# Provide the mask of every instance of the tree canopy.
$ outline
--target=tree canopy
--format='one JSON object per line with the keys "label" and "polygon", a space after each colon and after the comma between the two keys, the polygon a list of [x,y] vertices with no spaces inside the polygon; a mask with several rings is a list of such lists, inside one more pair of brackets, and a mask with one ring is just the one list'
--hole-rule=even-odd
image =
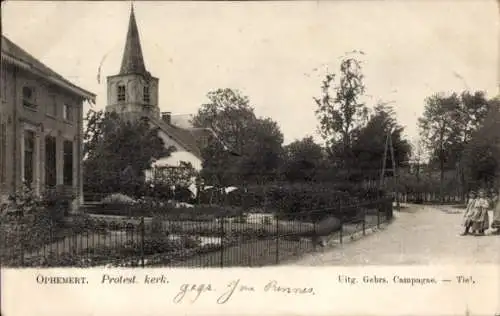
{"label": "tree canopy", "polygon": [[464,149],[469,146],[469,151],[472,145],[469,145],[477,131],[481,128],[486,117],[490,111],[490,106],[491,102],[487,100],[484,92],[479,91],[472,93],[466,91],[461,94],[454,93],[447,95],[441,93],[435,94],[426,99],[426,102],[423,115],[419,120],[419,124],[422,140],[430,155],[430,163],[438,163],[440,172],[441,182],[443,182],[445,170],[456,168],[461,174],[460,178],[463,186],[465,186],[464,171]]}
{"label": "tree canopy", "polygon": [[132,122],[123,120],[115,113],[105,113],[101,110],[97,112],[90,110],[85,119],[87,125],[84,132],[84,187],[89,191],[103,193],[121,192],[134,195],[138,189],[144,182],[144,171],[150,168],[152,163],[157,159],[170,155],[174,148],[165,148],[164,142],[158,135],[157,129],[152,128],[146,120],[140,120]]}
{"label": "tree canopy", "polygon": [[324,172],[325,164],[325,157],[323,147],[314,142],[313,138],[309,136],[300,140],[296,140],[284,147],[284,155],[285,153],[283,168],[283,173],[286,180],[291,181],[311,181],[317,179],[318,173]]}
{"label": "tree canopy", "polygon": [[314,98],[317,107],[316,112],[319,122],[319,130],[323,138],[330,147],[340,143],[346,152],[351,146],[351,140],[353,132],[366,116],[367,112],[367,108],[361,100],[365,90],[361,65],[361,61],[353,57],[344,57],[340,65],[339,74],[331,72],[327,73],[322,83],[322,93],[320,97]]}
{"label": "tree canopy", "polygon": [[489,186],[496,183],[498,185],[497,180],[500,163],[500,102],[497,100],[491,100],[489,103],[489,109],[483,122],[470,136],[470,140],[465,144],[462,160],[465,170],[465,176],[470,187],[485,186]]}
{"label": "tree canopy", "polygon": [[[411,145],[403,136],[404,128],[397,123],[393,108],[386,104],[379,104],[374,108],[374,112],[365,126],[361,127],[358,131],[356,137],[353,142],[352,153],[355,158],[352,160],[353,168],[357,170],[363,178],[375,179],[379,177],[385,151],[387,135],[391,134],[393,148],[394,152],[395,166],[398,168],[407,164],[411,153]],[[387,168],[392,168],[392,164],[390,152],[388,147],[386,159],[386,164]]]}
{"label": "tree canopy", "polygon": [[196,127],[213,128],[224,143],[239,154],[239,158],[229,154],[218,141],[212,141],[202,149],[203,165],[202,176],[208,184],[224,186],[235,185],[247,182],[257,182],[276,178],[282,155],[283,136],[277,123],[269,118],[261,118],[256,116],[248,98],[242,95],[239,91],[226,88],[209,92],[207,96],[210,102],[202,105],[191,122]]}

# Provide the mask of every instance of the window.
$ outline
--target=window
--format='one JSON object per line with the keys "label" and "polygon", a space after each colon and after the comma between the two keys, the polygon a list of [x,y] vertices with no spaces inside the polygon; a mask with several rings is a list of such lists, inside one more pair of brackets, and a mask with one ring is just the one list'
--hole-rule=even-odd
{"label": "window", "polygon": [[48,135],[45,139],[45,182],[46,186],[51,187],[55,187],[57,182],[56,151],[56,138]]}
{"label": "window", "polygon": [[35,98],[35,92],[33,88],[31,87],[26,86],[22,88],[23,106],[28,107],[26,108],[36,109]]}
{"label": "window", "polygon": [[144,103],[149,104],[150,102],[150,91],[148,86],[144,86],[143,89],[143,99]]}
{"label": "window", "polygon": [[1,82],[2,88],[2,100],[6,100],[7,80],[7,70],[6,70],[4,65],[2,65],[1,70],[2,78]]}
{"label": "window", "polygon": [[57,116],[57,104],[56,97],[55,95],[51,95],[48,102],[46,112],[49,115],[55,117]]}
{"label": "window", "polygon": [[198,139],[199,145],[199,146],[203,148],[208,146],[209,142],[209,138],[208,135],[200,135]]}
{"label": "window", "polygon": [[29,185],[33,184],[34,176],[34,172],[35,138],[34,132],[29,130],[25,130],[24,133],[24,172],[24,181]]}
{"label": "window", "polygon": [[6,169],[5,171],[6,165],[6,125],[3,121],[0,125],[0,183],[5,183]]}
{"label": "window", "polygon": [[72,113],[73,108],[69,105],[68,104],[64,104],[63,111],[63,116],[64,120],[69,121],[73,121],[73,111]]}
{"label": "window", "polygon": [[119,85],[117,88],[117,98],[118,102],[126,101],[125,100],[125,98],[126,90],[124,85]]}
{"label": "window", "polygon": [[63,152],[63,184],[66,185],[72,185],[73,183],[73,142],[71,141],[66,141],[68,140],[64,141]]}

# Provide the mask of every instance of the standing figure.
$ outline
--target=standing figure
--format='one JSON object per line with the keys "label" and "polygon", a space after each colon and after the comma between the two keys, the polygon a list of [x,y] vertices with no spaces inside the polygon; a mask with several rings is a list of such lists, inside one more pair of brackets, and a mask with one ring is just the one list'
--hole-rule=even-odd
{"label": "standing figure", "polygon": [[497,233],[500,231],[500,188],[497,197],[498,197],[496,203],[496,204],[493,210],[493,220],[491,226],[492,229],[496,229]]}
{"label": "standing figure", "polygon": [[484,233],[489,227],[489,217],[488,213],[489,205],[490,204],[486,198],[484,190],[479,190],[478,197],[475,201],[473,205],[473,213],[471,217],[472,225],[472,230],[476,232],[476,233],[480,235],[484,235]]}
{"label": "standing figure", "polygon": [[469,194],[468,198],[469,197],[464,215],[463,226],[464,224],[465,229],[463,233],[460,235],[464,236],[469,234],[470,229],[472,225],[472,217],[474,213],[474,211],[473,206],[476,198],[476,194],[474,191],[470,191]]}

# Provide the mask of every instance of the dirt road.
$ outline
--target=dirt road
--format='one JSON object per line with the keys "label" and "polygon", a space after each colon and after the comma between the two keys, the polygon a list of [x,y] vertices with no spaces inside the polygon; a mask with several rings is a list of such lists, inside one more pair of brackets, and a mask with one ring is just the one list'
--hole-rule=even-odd
{"label": "dirt road", "polygon": [[314,266],[343,265],[396,265],[419,264],[451,264],[500,263],[500,235],[474,236],[460,236],[463,210],[447,206],[410,206],[399,211],[395,211],[395,221],[382,230],[355,241],[324,250],[320,253],[311,254],[291,264]]}

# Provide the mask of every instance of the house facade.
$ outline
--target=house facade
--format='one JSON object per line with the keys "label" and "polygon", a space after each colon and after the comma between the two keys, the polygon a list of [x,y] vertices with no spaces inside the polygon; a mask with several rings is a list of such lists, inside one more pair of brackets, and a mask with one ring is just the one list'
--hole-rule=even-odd
{"label": "house facade", "polygon": [[95,95],[71,83],[7,38],[2,36],[1,57],[1,82],[0,133],[0,196],[3,200],[10,194],[21,188],[24,182],[40,194],[49,189],[60,189],[75,196],[73,206],[77,208],[82,199],[82,163],[83,102],[95,102]]}
{"label": "house facade", "polygon": [[[122,117],[128,120],[135,120],[141,118],[147,118],[152,128],[159,128],[159,137],[162,138],[167,148],[174,147],[176,151],[169,156],[158,160],[152,167],[163,168],[181,167],[183,162],[188,163],[197,171],[202,169],[202,161],[200,147],[207,142],[209,132],[202,129],[195,129],[185,125],[181,126],[174,124],[171,112],[161,112],[159,101],[159,78],[155,77],[146,69],[134,9],[132,5],[121,65],[118,74],[107,77],[107,100],[106,111],[118,113]],[[153,174],[151,170],[146,172],[147,179]]]}

